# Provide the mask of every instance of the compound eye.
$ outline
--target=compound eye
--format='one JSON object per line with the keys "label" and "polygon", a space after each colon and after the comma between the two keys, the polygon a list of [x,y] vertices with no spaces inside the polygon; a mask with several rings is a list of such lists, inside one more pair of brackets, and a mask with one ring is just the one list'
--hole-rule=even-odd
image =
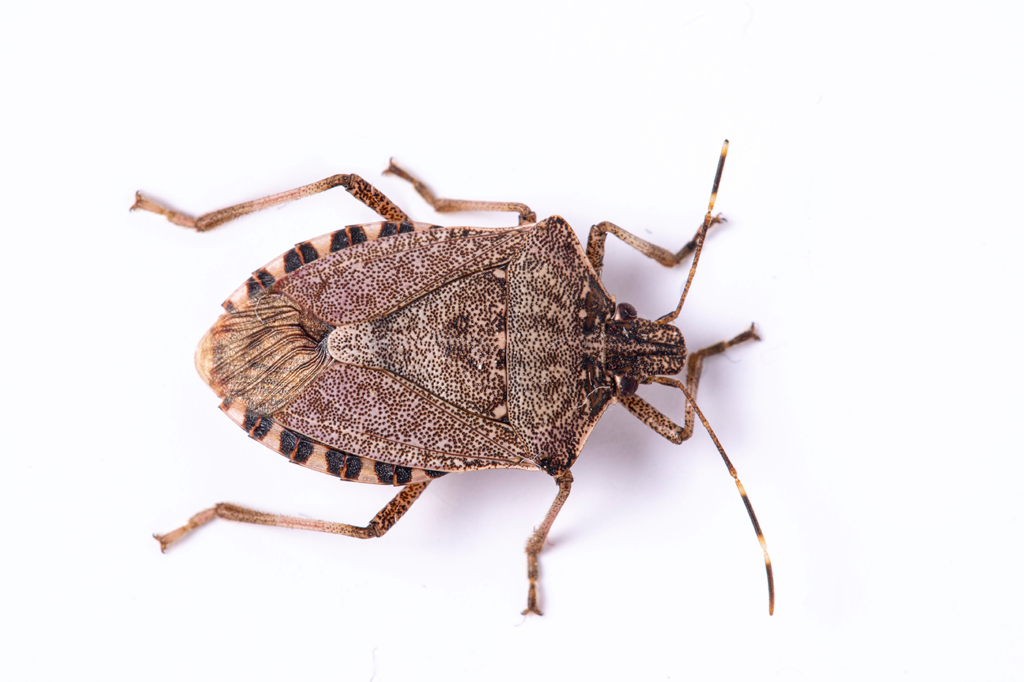
{"label": "compound eye", "polygon": [[627,398],[632,396],[636,393],[638,386],[638,382],[632,377],[627,375],[619,378],[618,382],[619,396]]}
{"label": "compound eye", "polygon": [[616,318],[620,320],[631,320],[637,318],[637,312],[634,306],[628,303],[619,303],[617,306],[617,313]]}

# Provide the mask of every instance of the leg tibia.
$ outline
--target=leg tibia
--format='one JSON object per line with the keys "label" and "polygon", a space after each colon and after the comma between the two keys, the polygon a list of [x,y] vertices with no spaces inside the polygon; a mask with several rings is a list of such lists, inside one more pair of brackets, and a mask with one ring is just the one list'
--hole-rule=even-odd
{"label": "leg tibia", "polygon": [[466,211],[507,212],[514,212],[519,214],[519,225],[536,222],[536,214],[525,204],[513,202],[500,202],[461,200],[436,198],[427,185],[397,165],[392,160],[383,174],[388,175],[395,175],[410,182],[423,199],[439,213],[449,213]]}

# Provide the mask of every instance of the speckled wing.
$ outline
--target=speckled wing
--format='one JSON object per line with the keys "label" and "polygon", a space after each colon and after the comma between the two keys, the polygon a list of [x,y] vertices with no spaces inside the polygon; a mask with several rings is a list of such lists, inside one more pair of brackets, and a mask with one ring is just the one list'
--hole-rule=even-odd
{"label": "speckled wing", "polygon": [[506,366],[507,264],[521,252],[531,230],[527,227],[503,230],[441,228],[362,243],[317,259],[275,282],[274,291],[334,327],[324,343],[334,361],[273,416],[275,421],[318,442],[350,454],[395,465],[447,472],[494,468],[539,469],[528,457],[524,443],[508,423]]}
{"label": "speckled wing", "polygon": [[485,419],[455,407],[391,372],[335,362],[304,389],[291,403],[274,414],[274,419],[293,430],[344,452],[396,465],[448,472],[496,468],[512,468],[534,470],[540,468],[527,458],[512,429],[496,421]]}
{"label": "speckled wing", "polygon": [[422,233],[400,234],[384,239],[362,243],[317,259],[276,282],[273,289],[287,296],[308,312],[334,326],[383,317],[430,291],[469,274],[492,268],[508,261],[522,248],[530,228],[501,229],[441,228]]}

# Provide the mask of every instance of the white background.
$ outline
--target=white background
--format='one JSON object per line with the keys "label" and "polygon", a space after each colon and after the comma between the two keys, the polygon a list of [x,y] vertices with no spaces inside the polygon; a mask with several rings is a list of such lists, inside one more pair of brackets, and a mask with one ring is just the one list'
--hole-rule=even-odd
{"label": "white background", "polygon": [[[5,294],[3,395],[5,426],[0,495],[3,524],[1,675],[4,679],[590,680],[951,678],[1008,679],[1024,676],[1021,509],[1021,304],[1022,12],[1018,4],[749,2],[719,3],[295,3],[11,4],[0,17]],[[368,541],[215,521],[163,556],[152,539],[219,500],[362,525],[386,502],[391,490],[347,484],[287,464],[228,422],[192,367],[192,349],[234,287],[291,244],[374,216],[340,189],[199,235],[128,209],[138,188],[185,211],[201,213],[345,172],[361,173],[417,219],[447,224],[510,225],[502,215],[437,216],[400,180],[378,176],[392,154],[446,197],[525,201],[542,216],[559,213],[584,237],[590,225],[608,219],[668,248],[687,241],[704,213],[721,141],[732,140],[717,207],[731,222],[711,235],[680,323],[691,350],[733,336],[755,320],[765,339],[708,362],[698,399],[737,467],[763,525],[777,574],[777,607],[769,618],[761,553],[736,490],[705,432],[673,447],[617,407],[602,420],[574,469],[576,484],[541,559],[543,618],[522,618],[527,586],[523,545],[556,492],[544,474],[493,472],[441,478],[385,539]],[[687,271],[663,269],[610,238],[604,282],[648,318],[673,308]],[[645,387],[641,394],[681,418],[679,394]]]}

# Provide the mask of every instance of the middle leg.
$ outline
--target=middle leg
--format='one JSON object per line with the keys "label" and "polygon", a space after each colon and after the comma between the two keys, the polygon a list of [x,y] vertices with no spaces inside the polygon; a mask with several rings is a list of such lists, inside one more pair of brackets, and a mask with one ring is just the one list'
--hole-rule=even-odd
{"label": "middle leg", "polygon": [[533,613],[537,615],[543,615],[538,606],[537,593],[537,584],[539,577],[539,569],[538,556],[543,549],[544,544],[555,519],[568,497],[573,479],[571,472],[567,470],[555,478],[559,488],[555,499],[544,520],[531,537],[526,546],[526,551],[528,559],[528,575],[529,581],[528,604],[522,615]]}
{"label": "middle leg", "polygon": [[384,171],[385,175],[395,175],[411,183],[424,200],[440,213],[449,213],[466,211],[503,212],[514,212],[519,214],[519,225],[536,222],[536,214],[525,204],[514,202],[499,202],[464,200],[436,198],[428,186],[390,160],[388,168]]}

